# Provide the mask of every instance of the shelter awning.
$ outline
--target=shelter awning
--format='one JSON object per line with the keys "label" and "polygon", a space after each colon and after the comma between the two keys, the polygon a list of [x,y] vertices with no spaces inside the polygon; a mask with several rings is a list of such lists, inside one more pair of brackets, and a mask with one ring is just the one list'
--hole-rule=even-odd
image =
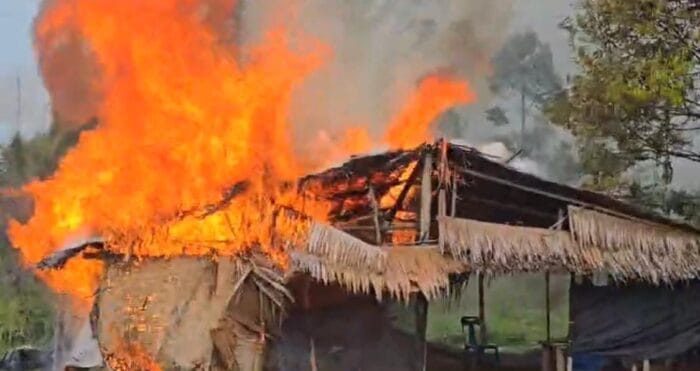
{"label": "shelter awning", "polygon": [[458,260],[473,268],[499,273],[523,271],[535,271],[563,269],[580,274],[588,274],[599,271],[607,272],[617,281],[640,280],[657,284],[697,278],[700,271],[700,236],[664,225],[621,218],[594,211],[571,207],[568,216],[569,231],[507,225],[483,222],[474,220],[445,217],[438,218],[440,233],[444,250]]}

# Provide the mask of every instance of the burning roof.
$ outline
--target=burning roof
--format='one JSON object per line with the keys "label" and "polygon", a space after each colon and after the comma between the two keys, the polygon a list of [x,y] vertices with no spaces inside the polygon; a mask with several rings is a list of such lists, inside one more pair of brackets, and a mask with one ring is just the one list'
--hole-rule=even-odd
{"label": "burning roof", "polygon": [[[698,230],[602,195],[554,183],[517,171],[484,156],[474,149],[441,141],[415,148],[353,158],[341,166],[301,178],[296,191],[307,199],[327,206],[324,219],[315,221],[301,210],[285,209],[285,213],[310,223],[300,238],[287,245],[286,252],[291,258],[291,268],[314,273],[319,278],[342,277],[329,272],[341,270],[362,272],[368,270],[383,275],[391,264],[386,261],[395,247],[425,245],[437,251],[440,235],[447,239],[441,252],[465,265],[461,268],[455,265],[443,271],[453,273],[472,268],[499,271],[542,270],[555,267],[583,273],[612,268],[622,277],[656,280],[688,279],[696,276],[700,262],[693,249],[700,244]],[[59,266],[91,243],[56,254],[43,261],[42,266]],[[429,187],[428,233],[420,236],[422,208],[425,204],[425,187]],[[641,256],[654,251],[662,254],[648,262]],[[678,251],[677,259],[661,258],[668,250]],[[625,263],[618,255],[622,249],[632,254]],[[587,250],[599,256],[585,259],[578,255]],[[375,285],[378,296],[386,285]],[[320,263],[328,264],[324,272],[319,271]],[[616,254],[605,258],[607,249]],[[447,272],[441,285],[446,288]],[[230,196],[221,203],[233,202]],[[492,242],[493,237],[504,242]]]}

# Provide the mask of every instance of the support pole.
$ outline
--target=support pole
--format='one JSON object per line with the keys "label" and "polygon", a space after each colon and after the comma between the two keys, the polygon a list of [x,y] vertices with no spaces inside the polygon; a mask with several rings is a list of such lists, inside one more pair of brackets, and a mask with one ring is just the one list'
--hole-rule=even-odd
{"label": "support pole", "polygon": [[455,217],[456,215],[457,189],[458,184],[457,179],[457,172],[453,170],[452,178],[451,199],[450,217]]}
{"label": "support pole", "polygon": [[[446,193],[444,188],[439,190],[438,199],[438,216],[442,217],[446,216]],[[440,233],[443,231],[438,230],[438,243],[440,251],[444,252],[446,248],[444,237],[444,233]]]}
{"label": "support pole", "polygon": [[555,366],[556,371],[566,371],[567,365],[566,356],[565,358],[564,349],[561,347],[557,347],[555,350],[555,362],[556,368]]}
{"label": "support pole", "polygon": [[416,349],[416,353],[418,361],[416,370],[420,371],[425,371],[427,367],[427,342],[426,338],[427,326],[428,304],[427,298],[420,292],[416,294],[415,313],[415,322],[417,343]]}
{"label": "support pole", "polygon": [[484,277],[483,272],[478,272],[478,301],[479,309],[478,313],[480,325],[480,341],[483,345],[487,343],[487,333],[485,315],[484,285]]}
{"label": "support pole", "polygon": [[375,241],[377,245],[382,245],[382,238],[381,227],[379,219],[379,208],[374,189],[370,185],[369,189],[368,194],[369,201],[373,210],[373,219],[375,230]]}
{"label": "support pole", "polygon": [[427,240],[429,236],[431,219],[432,185],[432,168],[433,156],[431,151],[428,151],[424,158],[421,183],[421,197],[420,220],[420,232],[419,241],[423,241]]}
{"label": "support pole", "polygon": [[545,274],[545,285],[546,293],[545,297],[546,305],[546,340],[548,345],[550,345],[552,341],[551,336],[551,313],[550,290],[550,273],[548,270]]}
{"label": "support pole", "polygon": [[[560,360],[559,349],[554,349],[552,342],[551,331],[551,302],[550,298],[551,274],[548,266],[545,275],[545,299],[546,321],[546,338],[542,345],[542,371],[548,371],[552,370],[553,364],[555,362],[557,371],[563,367],[563,361]],[[556,223],[548,228],[550,229],[561,230],[564,223],[564,212],[560,208]],[[553,360],[553,350],[556,354],[556,361]]]}

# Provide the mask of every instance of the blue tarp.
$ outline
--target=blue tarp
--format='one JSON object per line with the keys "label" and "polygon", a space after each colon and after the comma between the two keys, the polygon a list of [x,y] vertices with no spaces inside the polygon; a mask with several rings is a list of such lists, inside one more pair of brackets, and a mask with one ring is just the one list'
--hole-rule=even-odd
{"label": "blue tarp", "polygon": [[601,371],[606,361],[604,357],[596,355],[590,354],[575,354],[572,356],[573,366],[573,371]]}

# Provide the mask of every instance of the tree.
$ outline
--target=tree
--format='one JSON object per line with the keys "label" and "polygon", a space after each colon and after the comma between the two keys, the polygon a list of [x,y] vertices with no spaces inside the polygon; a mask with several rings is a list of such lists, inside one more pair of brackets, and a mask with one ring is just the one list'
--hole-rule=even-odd
{"label": "tree", "polygon": [[[527,113],[527,101],[539,107],[544,102],[548,96],[561,90],[561,80],[554,69],[551,50],[548,44],[541,42],[536,33],[530,31],[520,34],[516,34],[509,38],[501,49],[492,60],[494,72],[490,79],[490,89],[499,96],[505,96],[515,91],[520,97],[521,131],[524,131]],[[487,119],[496,125],[506,125],[509,121],[501,108],[496,106],[486,111]]]}
{"label": "tree", "polygon": [[[492,60],[494,71],[489,80],[490,88],[502,101],[485,112],[487,120],[497,127],[505,127],[513,121],[508,116],[509,112],[502,107],[517,98],[518,102],[510,105],[519,111],[520,133],[516,135],[513,133],[497,136],[494,139],[504,142],[509,149],[546,165],[550,175],[560,181],[571,181],[577,176],[577,168],[570,143],[565,138],[562,132],[548,122],[547,118],[542,115],[541,109],[551,96],[560,92],[562,88],[562,82],[554,67],[552,55],[549,45],[541,41],[536,33],[530,31],[513,35],[506,42],[500,51],[496,53]],[[531,124],[525,127],[529,117]]]}
{"label": "tree", "polygon": [[[700,131],[700,103],[698,99],[697,79],[700,62],[700,15],[677,2],[665,0],[580,0],[580,13],[573,19],[566,19],[562,26],[569,31],[580,72],[574,76],[569,87],[545,104],[545,111],[552,122],[568,129],[578,138],[582,149],[596,148],[602,155],[589,154],[611,162],[603,164],[607,173],[618,173],[641,162],[650,161],[661,167],[665,181],[670,182],[673,175],[672,158],[683,158],[700,162],[700,154],[692,145],[693,136]],[[602,177],[599,181],[613,180]]]}

